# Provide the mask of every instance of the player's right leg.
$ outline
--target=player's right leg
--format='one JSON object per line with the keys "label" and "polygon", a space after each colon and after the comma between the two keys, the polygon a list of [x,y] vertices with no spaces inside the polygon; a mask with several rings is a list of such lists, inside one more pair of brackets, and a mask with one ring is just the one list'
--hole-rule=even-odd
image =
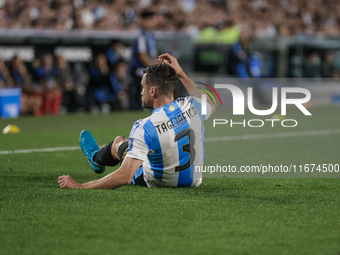
{"label": "player's right leg", "polygon": [[[100,149],[99,148],[94,138],[90,132],[85,130],[80,133],[80,145],[93,170],[97,173],[101,173],[105,171],[105,166],[114,166],[118,164],[123,162],[127,153],[128,147],[128,139],[123,136],[118,136],[109,144]],[[132,180],[133,184],[146,187],[147,185],[144,179],[143,167],[141,166],[137,171]]]}

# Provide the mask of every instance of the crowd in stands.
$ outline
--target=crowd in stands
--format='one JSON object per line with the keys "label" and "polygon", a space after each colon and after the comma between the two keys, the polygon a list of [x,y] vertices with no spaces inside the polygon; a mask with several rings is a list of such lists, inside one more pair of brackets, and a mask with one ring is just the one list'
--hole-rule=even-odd
{"label": "crowd in stands", "polygon": [[186,31],[197,35],[201,31],[207,28],[214,28],[208,31],[208,37],[217,32],[224,31],[212,40],[221,41],[230,40],[228,35],[235,37],[240,29],[246,31],[253,36],[263,37],[313,35],[339,36],[340,14],[340,0],[334,0],[202,0],[67,0],[0,0],[0,28],[23,29],[27,28],[67,30],[78,29],[113,30],[138,30],[139,13],[146,8],[157,13],[158,20],[156,30],[163,31]]}
{"label": "crowd in stands", "polygon": [[[92,62],[87,64],[83,62],[68,63],[64,57],[47,54],[32,63],[24,63],[17,55],[6,63],[0,59],[0,88],[21,87],[22,91],[21,104],[21,114],[31,114],[35,116],[64,114],[77,111],[84,111],[94,113],[107,113],[113,110],[129,110],[129,101],[131,97],[128,88],[127,63],[120,53],[126,50],[125,46],[117,40],[113,40],[111,46],[106,49],[106,53],[96,55]],[[229,53],[228,72],[242,78],[261,77],[260,70],[260,65],[256,56],[248,53],[248,35],[241,33],[240,41],[231,48]],[[322,57],[315,51],[306,56],[303,67],[304,77],[309,78],[340,78],[340,70],[333,65],[333,54],[327,50]],[[245,61],[241,58],[242,54],[249,60]]]}
{"label": "crowd in stands", "polygon": [[334,56],[332,52],[330,51],[326,51],[321,56],[318,52],[314,51],[313,51],[305,57],[303,68],[303,77],[308,78],[340,78],[340,70],[338,66],[334,64]]}
{"label": "crowd in stands", "polygon": [[[32,63],[25,63],[17,56],[14,57],[7,63],[0,59],[0,88],[21,87],[22,91],[21,104],[21,114],[33,114],[34,116],[47,115],[57,115],[60,113],[67,113],[80,110],[95,113],[101,112],[106,113],[114,109],[128,109],[128,98],[126,92],[126,64],[118,54],[110,54],[111,47],[107,49],[108,54],[98,54],[95,58],[92,63],[87,64],[83,62],[68,63],[64,57],[60,56],[55,57],[51,54],[46,54]],[[122,45],[120,42],[114,41],[113,45]],[[112,64],[109,59],[114,60],[116,61]]]}
{"label": "crowd in stands", "polygon": [[[235,74],[240,77],[260,77],[260,63],[252,52],[248,42],[250,37],[274,38],[281,35],[303,37],[311,35],[340,36],[340,0],[182,0],[25,0],[0,0],[0,28],[23,29],[47,29],[64,30],[81,29],[104,30],[136,30],[140,28],[142,11],[149,10],[156,14],[156,31],[183,31],[197,36],[200,42],[233,44],[229,55],[234,57],[233,63],[228,63],[229,74]],[[18,86],[22,88],[21,109],[22,114],[33,114],[37,116],[49,114],[55,115],[80,110],[92,112],[108,112],[113,109],[128,109],[131,96],[128,87],[127,63],[129,59],[123,54],[125,47],[121,42],[114,40],[104,53],[96,55],[91,63],[86,65],[81,62],[69,63],[62,56],[47,54],[32,63],[25,63],[17,56],[6,63],[0,59],[0,88]],[[318,52],[312,52],[304,59],[303,75],[297,77],[332,78],[340,78],[340,70],[334,66],[334,57],[330,51],[321,56]]]}

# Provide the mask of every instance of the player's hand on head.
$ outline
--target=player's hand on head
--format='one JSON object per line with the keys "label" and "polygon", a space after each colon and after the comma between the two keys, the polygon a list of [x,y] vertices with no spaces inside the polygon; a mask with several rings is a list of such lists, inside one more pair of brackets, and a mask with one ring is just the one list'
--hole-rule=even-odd
{"label": "player's hand on head", "polygon": [[181,75],[183,72],[183,71],[178,62],[176,58],[167,53],[160,55],[158,59],[158,62],[169,66],[173,68],[175,71],[177,75]]}
{"label": "player's hand on head", "polygon": [[67,175],[62,175],[64,176],[59,176],[58,179],[58,183],[61,188],[81,188],[81,185],[72,178],[71,176]]}
{"label": "player's hand on head", "polygon": [[175,61],[177,61],[176,58],[175,58],[169,54],[167,53],[160,55],[158,59],[158,62],[164,64],[171,66],[175,64]]}

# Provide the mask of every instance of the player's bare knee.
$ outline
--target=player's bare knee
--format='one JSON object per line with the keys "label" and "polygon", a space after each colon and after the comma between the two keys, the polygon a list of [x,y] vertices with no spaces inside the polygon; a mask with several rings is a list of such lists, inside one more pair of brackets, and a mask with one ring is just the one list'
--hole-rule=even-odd
{"label": "player's bare knee", "polygon": [[126,141],[128,141],[128,139],[123,136],[118,136],[114,139],[111,149],[112,156],[113,154],[116,157],[118,157],[118,149],[121,144]]}
{"label": "player's bare knee", "polygon": [[118,146],[122,143],[126,141],[128,141],[128,139],[123,136],[117,136],[114,140],[114,145],[117,145]]}

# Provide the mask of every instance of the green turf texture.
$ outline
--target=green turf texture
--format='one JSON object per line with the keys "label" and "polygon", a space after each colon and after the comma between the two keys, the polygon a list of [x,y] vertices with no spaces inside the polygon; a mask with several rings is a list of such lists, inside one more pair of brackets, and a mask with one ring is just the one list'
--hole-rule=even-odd
{"label": "green turf texture", "polygon": [[[57,182],[58,175],[69,174],[78,181],[84,182],[105,176],[94,174],[80,150],[0,155],[0,254],[181,254],[340,254],[340,179],[300,178],[281,179],[275,178],[250,179],[242,178],[205,178],[199,188],[145,188],[129,185],[116,190],[68,190],[59,188]],[[91,131],[99,144],[106,144],[118,135],[128,135],[134,121],[151,114],[143,111],[113,113],[109,115],[77,115],[35,118],[23,117],[13,120],[0,120],[0,130],[8,124],[17,124],[23,131],[19,134],[0,135],[0,151],[8,150],[78,146],[79,132],[84,128]],[[340,134],[319,136],[283,138],[206,143],[206,164],[232,164],[236,165],[270,163],[276,164],[301,163],[340,163]],[[340,129],[340,107],[315,107],[311,109],[313,117],[305,117],[298,111],[291,110],[290,118],[298,119],[299,125],[289,132],[312,130]],[[237,127],[220,127],[213,129],[208,121],[206,127],[206,137],[231,136],[287,132],[283,127],[274,128],[266,127],[256,129]],[[231,118],[230,111],[216,113],[216,118]],[[244,118],[259,118],[249,115]],[[116,168],[108,168],[107,173]]]}

